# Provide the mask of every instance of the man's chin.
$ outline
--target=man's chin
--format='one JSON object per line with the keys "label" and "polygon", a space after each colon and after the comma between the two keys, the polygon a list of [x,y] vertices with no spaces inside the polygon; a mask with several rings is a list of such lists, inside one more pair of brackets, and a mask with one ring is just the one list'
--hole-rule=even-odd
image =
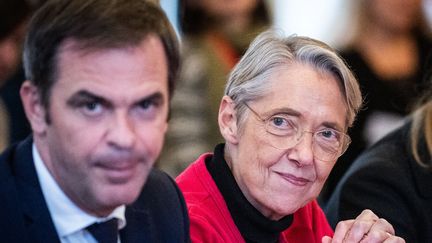
{"label": "man's chin", "polygon": [[136,201],[143,188],[145,181],[131,181],[127,183],[116,184],[108,186],[107,187],[104,192],[104,195],[102,195],[102,203],[110,202],[110,205],[116,205],[115,207],[122,205],[127,205],[132,203]]}

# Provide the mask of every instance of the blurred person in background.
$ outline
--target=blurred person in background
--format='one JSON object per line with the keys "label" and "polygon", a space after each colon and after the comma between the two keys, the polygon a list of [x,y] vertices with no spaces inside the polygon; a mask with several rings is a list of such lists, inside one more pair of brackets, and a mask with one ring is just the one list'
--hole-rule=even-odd
{"label": "blurred person in background", "polygon": [[432,242],[432,104],[432,86],[430,92],[425,97],[425,102],[407,119],[404,125],[378,142],[362,154],[354,163],[341,180],[329,200],[326,213],[330,223],[334,227],[338,221],[350,218],[356,215],[366,208],[370,209],[379,216],[389,221],[394,227],[396,235],[403,237],[408,242]]}
{"label": "blurred person in background", "polygon": [[9,144],[20,140],[26,137],[31,131],[24,113],[19,95],[19,89],[25,78],[21,62],[22,46],[24,39],[25,31],[28,20],[38,4],[24,0],[2,0],[0,3],[0,152]]}
{"label": "blurred person in background", "polygon": [[219,101],[222,96],[226,78],[228,73],[244,52],[252,39],[270,24],[269,18],[266,6],[262,0],[183,0],[181,4],[181,22],[183,34],[182,49],[182,55],[183,59],[179,85],[173,98],[170,125],[163,153],[159,163],[160,167],[174,176],[184,170],[190,162],[194,160],[196,155],[212,149],[214,144],[220,143],[222,139],[218,131],[217,118]]}
{"label": "blurred person in background", "polygon": [[358,20],[354,37],[348,46],[340,53],[358,78],[364,98],[364,108],[360,111],[356,121],[349,132],[352,142],[345,154],[341,157],[329,177],[320,198],[320,202],[324,205],[337,183],[358,155],[366,148],[395,128],[401,125],[403,117],[409,113],[413,104],[425,86],[432,47],[432,43],[423,13],[421,0],[363,0],[356,2],[358,9]]}
{"label": "blurred person in background", "polygon": [[24,0],[4,0],[0,2],[0,80],[3,82],[11,76],[17,69],[21,61],[21,48],[25,32],[25,27],[30,14],[31,14],[31,6]]}

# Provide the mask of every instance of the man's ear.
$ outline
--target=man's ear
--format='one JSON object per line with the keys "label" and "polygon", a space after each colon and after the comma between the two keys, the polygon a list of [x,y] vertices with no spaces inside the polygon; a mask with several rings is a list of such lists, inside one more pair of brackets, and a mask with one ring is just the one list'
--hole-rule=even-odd
{"label": "man's ear", "polygon": [[47,125],[46,116],[46,110],[42,103],[40,95],[36,86],[34,86],[31,82],[27,80],[22,85],[20,90],[20,94],[26,116],[30,123],[33,133],[40,135],[45,133]]}
{"label": "man's ear", "polygon": [[236,113],[234,107],[235,105],[233,101],[230,97],[226,96],[224,96],[221,101],[219,109],[218,120],[220,131],[222,135],[226,141],[233,144],[237,144],[238,142],[238,133],[237,120]]}

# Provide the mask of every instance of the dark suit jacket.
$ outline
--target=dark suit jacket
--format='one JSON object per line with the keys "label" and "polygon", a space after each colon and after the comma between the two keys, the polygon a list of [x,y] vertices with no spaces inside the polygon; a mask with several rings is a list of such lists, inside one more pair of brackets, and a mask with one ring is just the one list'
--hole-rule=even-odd
{"label": "dark suit jacket", "polygon": [[[407,243],[416,242],[432,242],[432,171],[421,166],[416,162],[411,154],[409,135],[410,123],[408,123],[379,141],[356,160],[337,186],[335,191],[330,199],[325,212],[330,223],[334,228],[337,221],[354,218],[364,209],[370,209],[380,217],[384,218],[392,224],[398,236],[403,237]],[[425,140],[421,138],[419,147],[424,160],[430,164],[431,158],[426,149]]]}
{"label": "dark suit jacket", "polygon": [[[34,165],[31,151],[32,139],[30,138],[6,150],[0,157],[0,242],[17,242],[21,243],[28,242],[60,242],[41,189]],[[154,170],[150,174],[143,190],[136,202],[126,207],[126,214],[127,226],[120,231],[122,243],[137,242],[189,242],[189,222],[185,203],[182,195],[175,183],[167,174]]]}

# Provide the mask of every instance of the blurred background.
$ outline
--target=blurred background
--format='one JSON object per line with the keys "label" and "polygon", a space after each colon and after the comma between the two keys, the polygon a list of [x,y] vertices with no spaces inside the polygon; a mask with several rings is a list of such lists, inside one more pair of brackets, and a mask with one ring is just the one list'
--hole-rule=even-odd
{"label": "blurred background", "polygon": [[[271,13],[273,25],[284,30],[287,33],[295,33],[299,35],[305,35],[322,40],[336,47],[342,46],[347,43],[354,33],[352,26],[356,20],[356,13],[358,9],[358,0],[328,0],[324,1],[314,0],[265,0],[266,5],[268,5]],[[160,0],[161,6],[166,12],[169,18],[179,32],[180,25],[179,14],[179,0]],[[422,0],[423,10],[427,19],[428,24],[432,24],[432,0]]]}
{"label": "blurred background", "polygon": [[[224,85],[229,72],[246,49],[251,40],[260,32],[270,27],[280,28],[287,35],[295,34],[309,36],[323,41],[338,49],[359,80],[365,100],[365,107],[360,113],[357,121],[349,133],[353,141],[347,152],[339,159],[324,189],[321,199],[323,204],[339,179],[357,156],[367,147],[400,124],[402,120],[410,111],[413,103],[424,88],[425,81],[430,79],[430,53],[432,46],[430,39],[430,28],[432,21],[432,0],[228,0],[159,0],[160,4],[173,24],[181,41],[182,68],[177,89],[173,98],[171,119],[165,147],[157,166],[175,177],[202,153],[212,151],[214,145],[223,141],[220,136],[217,121],[219,101],[223,94]],[[21,58],[22,45],[26,26],[31,15],[43,2],[35,0],[0,0],[0,149],[29,135],[30,129],[24,115],[19,97],[19,88],[24,79]]]}

